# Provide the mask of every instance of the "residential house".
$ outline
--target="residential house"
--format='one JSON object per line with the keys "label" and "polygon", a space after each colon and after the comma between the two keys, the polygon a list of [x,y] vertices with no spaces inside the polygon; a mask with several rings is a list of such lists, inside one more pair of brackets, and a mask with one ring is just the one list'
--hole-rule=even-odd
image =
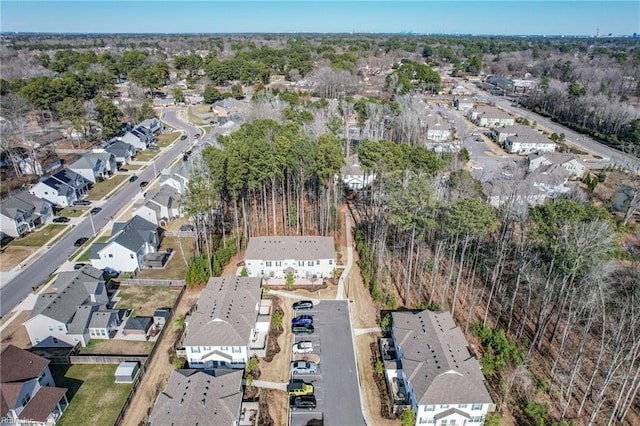
{"label": "residential house", "polygon": [[149,426],[180,425],[199,425],[232,426],[238,425],[242,400],[242,371],[221,369],[207,371],[203,370],[184,369],[173,371],[164,390],[158,395],[149,418]]}
{"label": "residential house", "polygon": [[1,425],[54,426],[68,405],[68,401],[66,395],[67,389],[56,387],[53,376],[49,368],[49,360],[28,351],[9,344],[0,355],[0,407]]}
{"label": "residential house", "polygon": [[587,168],[576,156],[570,154],[546,153],[537,152],[535,153],[529,154],[528,158],[529,162],[529,171],[532,171],[542,166],[554,164],[558,164],[568,171],[571,177],[582,178]]}
{"label": "residential house", "polygon": [[144,256],[150,253],[156,253],[160,243],[160,238],[157,225],[139,216],[134,216],[125,223],[114,223],[111,236],[105,243],[93,243],[90,254],[91,264],[96,268],[103,269],[108,267],[119,272],[134,272],[141,268]]}
{"label": "residential house", "polygon": [[136,152],[135,148],[130,144],[126,142],[119,140],[115,140],[109,145],[105,149],[105,151],[114,155],[118,168],[131,162]]}
{"label": "residential house", "polygon": [[122,310],[103,310],[94,312],[92,315],[88,326],[90,339],[110,339],[115,335],[117,328],[121,323],[122,319]]}
{"label": "residential house", "polygon": [[548,198],[554,198],[562,194],[568,193],[571,189],[567,184],[570,172],[558,164],[550,164],[535,169],[526,176],[525,181],[529,183],[533,186],[542,189]]}
{"label": "residential house", "polygon": [[497,107],[488,105],[479,105],[470,111],[470,119],[477,125],[483,127],[488,127],[513,126],[515,122],[514,118],[510,115]]}
{"label": "residential house", "polygon": [[[511,129],[504,139],[504,149],[512,153],[526,154],[534,152],[554,152],[556,148],[555,142],[545,136],[541,133],[527,126],[517,126],[515,133],[511,133]],[[502,138],[501,134],[505,134],[498,128],[498,138]],[[497,132],[494,129],[494,134]]]}
{"label": "residential house", "polygon": [[465,111],[465,112],[470,110],[474,107],[474,103],[471,99],[464,97],[466,98],[458,99],[454,100],[454,107],[459,111]]}
{"label": "residential house", "polygon": [[155,139],[152,133],[147,129],[139,126],[119,137],[120,140],[129,144],[133,146],[136,151],[140,151],[148,149]]}
{"label": "residential house", "polygon": [[78,200],[86,194],[89,190],[90,182],[82,176],[67,168],[65,168],[54,174],[43,179],[29,190],[30,193],[57,206],[64,207],[72,205],[74,201]]}
{"label": "residential house", "polygon": [[98,180],[105,180],[117,171],[117,163],[114,155],[103,151],[99,152],[86,153],[67,168],[87,179],[91,184],[95,184]]}
{"label": "residential house", "polygon": [[196,368],[207,369],[221,367],[236,368],[244,368],[249,358],[251,343],[257,339],[256,325],[260,310],[262,291],[262,278],[241,277],[232,275],[221,277],[212,277],[199,297],[195,310],[185,320],[186,325],[182,340],[190,368]]}
{"label": "residential house", "polygon": [[123,328],[123,334],[126,336],[140,336],[147,339],[152,328],[155,320],[151,317],[141,316],[133,316],[128,319]]}
{"label": "residential house", "polygon": [[249,241],[245,255],[245,263],[249,276],[253,277],[262,276],[280,278],[284,278],[289,274],[297,278],[325,278],[332,277],[336,266],[336,251],[334,247],[334,241],[332,237],[309,236],[270,236],[266,237],[252,237]]}
{"label": "residential house", "polygon": [[426,310],[419,312],[393,312],[392,340],[387,345],[393,345],[395,360],[388,360],[384,353],[385,365],[385,376],[394,401],[400,401],[404,405],[411,406],[416,416],[415,424],[483,425],[486,413],[496,409],[486,387],[480,364],[470,351],[469,346],[460,328],[456,326],[451,315],[447,312],[435,312]]}
{"label": "residential house", "polygon": [[137,215],[157,225],[164,226],[170,221],[181,216],[181,210],[180,201],[182,197],[174,187],[166,185],[162,185],[159,189],[149,192],[145,197],[145,202],[134,210],[134,215]]}
{"label": "residential house", "polygon": [[365,172],[360,166],[357,154],[355,154],[345,158],[345,165],[340,169],[343,183],[349,188],[354,190],[361,189],[371,184],[375,178],[375,174]]}
{"label": "residential house", "polygon": [[547,197],[545,192],[542,188],[532,185],[531,182],[519,181],[515,182],[510,180],[496,180],[483,183],[483,192],[489,204],[495,208],[499,208],[505,205],[511,205],[523,212],[527,210],[529,206],[535,206],[544,203]]}
{"label": "residential house", "polygon": [[193,166],[193,162],[190,161],[186,162],[183,161],[177,166],[172,167],[169,171],[163,173],[160,179],[160,185],[172,187],[181,195],[185,195],[187,191],[187,187],[191,174],[191,170]]}
{"label": "residential house", "polygon": [[20,192],[13,195],[0,203],[0,232],[5,235],[13,237],[17,237],[33,231],[37,228],[50,222],[53,217],[53,213],[51,205],[48,201],[43,200],[27,192]]}
{"label": "residential house", "polygon": [[163,129],[163,125],[161,121],[157,118],[153,117],[155,118],[150,118],[144,120],[138,124],[138,127],[142,127],[146,129],[153,134],[155,134]]}
{"label": "residential house", "polygon": [[[86,266],[77,271],[62,272],[58,274],[55,284],[55,292],[40,294],[36,300],[34,307],[30,316],[24,323],[32,345],[51,346],[74,346],[78,344],[86,346],[92,336],[89,330],[94,315],[102,311],[109,311],[106,306],[109,301],[106,289],[102,271],[90,266]],[[111,325],[108,321],[104,327],[110,329]]]}
{"label": "residential house", "polygon": [[229,114],[222,106],[216,105],[212,108],[215,113],[216,113],[217,117],[217,121],[219,125],[222,125],[229,121]]}
{"label": "residential house", "polygon": [[429,114],[426,118],[426,139],[430,141],[440,142],[449,140],[451,137],[451,131],[447,123],[440,119],[439,117]]}
{"label": "residential house", "polygon": [[454,95],[465,96],[473,94],[470,90],[465,87],[461,85],[457,85],[451,89],[451,94]]}

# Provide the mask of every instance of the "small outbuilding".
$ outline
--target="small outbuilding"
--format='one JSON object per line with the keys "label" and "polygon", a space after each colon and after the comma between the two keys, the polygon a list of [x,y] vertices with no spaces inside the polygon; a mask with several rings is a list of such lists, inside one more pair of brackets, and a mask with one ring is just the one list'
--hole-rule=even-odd
{"label": "small outbuilding", "polygon": [[153,316],[155,325],[158,329],[162,329],[166,323],[166,322],[170,315],[171,309],[169,308],[158,308],[160,309],[156,309]]}
{"label": "small outbuilding", "polygon": [[130,317],[124,327],[123,332],[125,336],[136,335],[148,337],[149,332],[153,323],[153,317],[140,317],[136,316],[134,317]]}
{"label": "small outbuilding", "polygon": [[115,383],[132,383],[134,380],[139,370],[139,363],[136,361],[129,361],[120,363],[116,370],[115,375]]}

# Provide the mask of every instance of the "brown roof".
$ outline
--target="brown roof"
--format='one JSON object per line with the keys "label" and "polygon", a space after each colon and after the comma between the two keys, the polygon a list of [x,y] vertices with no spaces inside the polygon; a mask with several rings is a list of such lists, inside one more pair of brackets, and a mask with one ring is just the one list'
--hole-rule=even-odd
{"label": "brown roof", "polygon": [[19,416],[20,419],[25,419],[38,421],[42,422],[46,421],[49,416],[66,393],[67,389],[62,388],[45,386],[40,388],[36,394],[31,399]]}
{"label": "brown roof", "polygon": [[277,261],[289,259],[302,260],[335,259],[336,253],[334,245],[334,241],[332,237],[311,236],[272,236],[268,237],[252,237],[249,241],[244,259],[269,260]]}
{"label": "brown roof", "polygon": [[4,383],[19,382],[23,382],[38,376],[49,363],[49,360],[25,350],[12,345],[9,345],[0,355],[0,379],[4,387]]}
{"label": "brown roof", "polygon": [[485,385],[479,362],[469,353],[466,340],[460,328],[456,326],[449,312],[421,311],[423,312],[392,312],[394,338],[402,353],[401,363],[405,376],[412,385],[418,405],[476,403],[493,403]]}
{"label": "brown roof", "polygon": [[3,383],[0,389],[0,416],[4,417],[10,409],[15,407],[17,403],[17,400],[24,385],[23,383]]}

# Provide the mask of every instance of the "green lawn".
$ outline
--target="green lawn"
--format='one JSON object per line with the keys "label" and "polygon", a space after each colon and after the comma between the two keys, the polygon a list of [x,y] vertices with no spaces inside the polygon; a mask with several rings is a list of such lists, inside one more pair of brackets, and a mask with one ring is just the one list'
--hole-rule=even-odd
{"label": "green lawn", "polygon": [[186,267],[184,259],[189,259],[193,256],[195,249],[194,237],[165,237],[162,241],[159,251],[164,251],[168,248],[172,248],[174,252],[168,263],[164,269],[143,269],[138,273],[136,278],[145,279],[185,279]]}
{"label": "green lawn", "polygon": [[86,347],[81,347],[79,353],[82,354],[122,354],[124,349],[126,354],[131,355],[149,355],[156,343],[152,341],[131,341],[113,340],[91,339]]}
{"label": "green lawn", "polygon": [[138,161],[148,161],[154,158],[159,152],[160,151],[146,150],[137,154],[135,160]]}
{"label": "green lawn", "polygon": [[157,145],[162,148],[166,147],[172,143],[181,136],[181,132],[171,132],[173,133],[165,134],[162,133],[157,136],[157,141],[158,139]]}
{"label": "green lawn", "polygon": [[76,364],[69,366],[63,366],[51,365],[50,368],[53,374],[56,385],[68,389],[67,395],[70,403],[57,425],[62,426],[91,425],[96,426],[111,426],[116,419],[132,386],[131,384],[115,384],[114,379],[114,374],[119,364]]}
{"label": "green lawn", "polygon": [[68,227],[65,225],[50,224],[39,230],[30,234],[23,238],[15,239],[11,241],[10,245],[39,247],[44,245],[50,240],[55,237],[61,232]]}
{"label": "green lawn", "polygon": [[203,125],[208,124],[208,121],[203,120],[192,112],[191,108],[188,108],[188,120],[193,124],[197,126],[198,125]]}
{"label": "green lawn", "polygon": [[128,179],[128,175],[116,175],[105,181],[98,182],[94,185],[86,199],[94,201],[100,200],[104,197],[125,180]]}
{"label": "green lawn", "polygon": [[124,168],[127,168],[129,170],[137,170],[143,167],[142,165],[134,164],[129,164]]}
{"label": "green lawn", "polygon": [[83,214],[89,209],[88,207],[78,206],[72,206],[64,208],[57,213],[57,216],[74,217],[79,217]]}
{"label": "green lawn", "polygon": [[90,240],[84,245],[90,247],[84,251],[79,257],[74,260],[77,262],[86,262],[90,261],[91,244],[96,243],[103,243],[107,241],[110,237],[111,236],[101,236],[92,241]]}

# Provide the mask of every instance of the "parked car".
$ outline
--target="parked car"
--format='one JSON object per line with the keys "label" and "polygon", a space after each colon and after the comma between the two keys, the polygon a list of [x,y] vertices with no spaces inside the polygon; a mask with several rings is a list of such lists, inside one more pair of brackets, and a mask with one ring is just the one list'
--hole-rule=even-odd
{"label": "parked car", "polygon": [[86,200],[77,200],[73,202],[73,205],[80,206],[86,206],[91,205],[91,202]]}
{"label": "parked car", "polygon": [[292,348],[292,352],[295,354],[305,354],[313,352],[313,346],[311,341],[301,341],[299,342],[294,344]]}
{"label": "parked car", "polygon": [[116,278],[119,276],[119,272],[111,268],[107,267],[106,266],[103,270],[103,276],[107,278]]}
{"label": "parked car", "polygon": [[133,182],[137,180],[138,178],[138,176],[134,175],[132,175],[129,179],[130,182]]}
{"label": "parked car", "polygon": [[201,135],[198,133],[197,132],[194,136],[195,140],[196,139],[200,138]]}
{"label": "parked car", "polygon": [[120,168],[119,171],[122,172],[127,172],[130,170],[125,168]]}
{"label": "parked car", "polygon": [[316,408],[316,399],[314,395],[306,395],[302,396],[290,396],[290,406],[291,410],[304,409],[312,410],[312,409]]}
{"label": "parked car", "polygon": [[309,300],[301,300],[303,301],[296,302],[292,304],[293,309],[296,310],[311,310],[313,307],[313,302]]}
{"label": "parked car", "polygon": [[103,209],[99,207],[95,207],[90,210],[90,214],[94,215],[98,213]]}
{"label": "parked car", "polygon": [[83,267],[87,265],[86,263],[76,263],[75,265],[74,263],[73,269],[75,270],[79,270],[83,268]]}
{"label": "parked car", "polygon": [[188,136],[183,134],[180,138],[180,140],[185,140],[189,137]]}
{"label": "parked car", "polygon": [[54,218],[52,222],[55,223],[67,223],[71,220],[67,217],[62,216]]}
{"label": "parked car", "polygon": [[139,184],[140,188],[143,188],[147,186],[149,182],[147,181],[143,181]]}
{"label": "parked car", "polygon": [[314,331],[314,326],[310,324],[301,324],[297,325],[292,325],[292,333],[295,334],[301,334],[305,333],[309,334],[313,334],[315,330]]}
{"label": "parked car", "polygon": [[309,324],[309,325],[313,324],[313,317],[310,315],[298,315],[292,319],[292,325],[296,325]]}
{"label": "parked car", "polygon": [[292,374],[312,374],[317,373],[318,369],[318,365],[316,363],[307,361],[294,361],[290,363],[290,367]]}
{"label": "parked car", "polygon": [[74,246],[76,247],[80,247],[85,243],[87,242],[89,238],[85,237],[81,237],[74,242]]}
{"label": "parked car", "polygon": [[300,379],[292,379],[287,386],[287,391],[289,395],[299,396],[306,395],[312,395],[314,392],[314,385],[307,383]]}

